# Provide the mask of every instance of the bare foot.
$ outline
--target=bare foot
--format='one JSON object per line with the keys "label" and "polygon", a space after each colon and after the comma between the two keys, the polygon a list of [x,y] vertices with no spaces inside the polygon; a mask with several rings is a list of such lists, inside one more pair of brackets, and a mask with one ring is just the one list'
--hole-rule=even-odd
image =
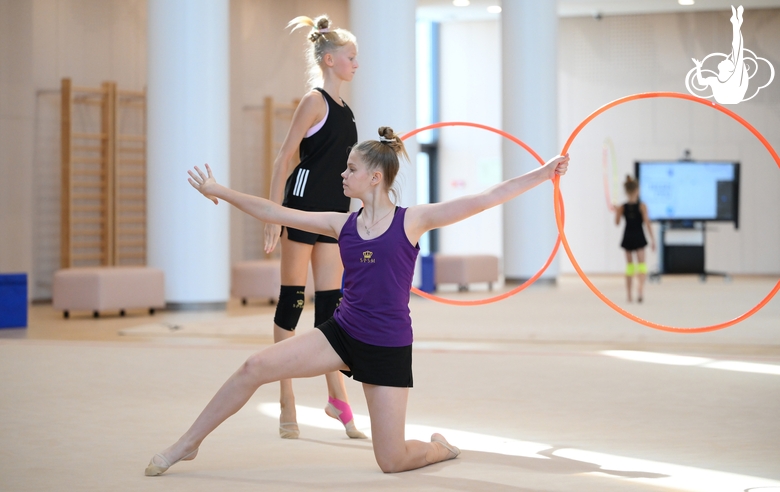
{"label": "bare foot", "polygon": [[461,453],[460,449],[449,444],[447,440],[439,433],[434,433],[431,437],[431,444],[433,445],[426,454],[426,461],[431,464],[456,458]]}

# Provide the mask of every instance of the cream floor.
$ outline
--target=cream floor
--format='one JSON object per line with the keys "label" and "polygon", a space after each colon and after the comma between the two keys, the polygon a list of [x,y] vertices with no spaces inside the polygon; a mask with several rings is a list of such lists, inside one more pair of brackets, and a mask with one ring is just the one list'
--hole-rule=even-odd
{"label": "cream floor", "polygon": [[[273,313],[273,308],[258,302],[244,308],[232,300],[226,312],[195,313],[163,312],[151,317],[141,311],[92,319],[86,312],[65,320],[48,305],[32,305],[27,330],[0,330],[0,490],[152,490],[181,491],[241,490],[604,491],[780,491],[780,299],[775,299],[750,319],[722,331],[702,334],[675,334],[651,330],[623,318],[604,305],[577,278],[563,277],[556,287],[533,287],[505,301],[480,307],[451,307],[413,297],[411,305],[416,337],[414,356],[415,387],[410,394],[406,434],[412,438],[440,431],[464,450],[459,459],[403,474],[383,475],[375,463],[369,442],[350,440],[324,416],[325,386],[322,378],[295,381],[301,438],[293,442],[277,438],[274,403],[278,397],[276,384],[260,388],[247,405],[206,439],[196,460],[178,464],[162,477],[145,478],[142,471],[152,454],[168,445],[183,432],[224,380],[254,351],[270,342],[270,327],[258,327],[257,336],[225,337],[119,336],[119,330],[156,321],[176,323],[189,320],[221,322],[224,318]],[[665,277],[660,283],[648,285],[644,304],[625,304],[621,277],[599,277],[594,280],[612,299],[639,316],[657,322],[691,327],[725,321],[746,312],[771,290],[777,278],[711,279],[704,284],[694,277]],[[358,425],[367,428],[366,405],[359,383],[346,381]],[[478,291],[454,296],[479,299],[489,293]]]}

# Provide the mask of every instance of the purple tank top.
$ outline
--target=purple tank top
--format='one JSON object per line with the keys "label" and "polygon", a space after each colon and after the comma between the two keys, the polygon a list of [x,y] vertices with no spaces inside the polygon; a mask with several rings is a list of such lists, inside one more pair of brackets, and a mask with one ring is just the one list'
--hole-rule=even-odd
{"label": "purple tank top", "polygon": [[404,228],[405,208],[396,207],[392,222],[388,230],[376,238],[362,239],[357,231],[357,217],[363,210],[351,214],[342,229],[338,241],[344,269],[344,283],[342,300],[334,315],[337,322],[351,337],[368,344],[389,347],[409,346],[413,340],[409,303],[414,268],[419,249],[408,241]]}

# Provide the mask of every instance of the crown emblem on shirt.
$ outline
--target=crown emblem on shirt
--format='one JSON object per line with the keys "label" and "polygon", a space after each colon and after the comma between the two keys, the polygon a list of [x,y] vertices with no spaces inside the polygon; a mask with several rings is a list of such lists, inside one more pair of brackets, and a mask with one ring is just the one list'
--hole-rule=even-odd
{"label": "crown emblem on shirt", "polygon": [[361,263],[375,263],[375,259],[373,257],[373,252],[369,251],[364,251],[362,254],[363,258],[361,259]]}

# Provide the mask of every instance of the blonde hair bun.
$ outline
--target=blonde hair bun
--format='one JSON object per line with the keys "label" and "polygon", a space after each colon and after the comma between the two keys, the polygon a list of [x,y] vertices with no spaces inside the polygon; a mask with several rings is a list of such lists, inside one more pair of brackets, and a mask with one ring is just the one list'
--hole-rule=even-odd
{"label": "blonde hair bun", "polygon": [[310,89],[322,85],[322,70],[321,65],[325,55],[351,43],[357,48],[357,44],[355,36],[347,30],[331,27],[331,21],[327,15],[322,15],[312,19],[306,16],[299,16],[291,20],[287,26],[292,32],[300,28],[309,27],[311,31],[307,37],[310,42],[306,50]]}

